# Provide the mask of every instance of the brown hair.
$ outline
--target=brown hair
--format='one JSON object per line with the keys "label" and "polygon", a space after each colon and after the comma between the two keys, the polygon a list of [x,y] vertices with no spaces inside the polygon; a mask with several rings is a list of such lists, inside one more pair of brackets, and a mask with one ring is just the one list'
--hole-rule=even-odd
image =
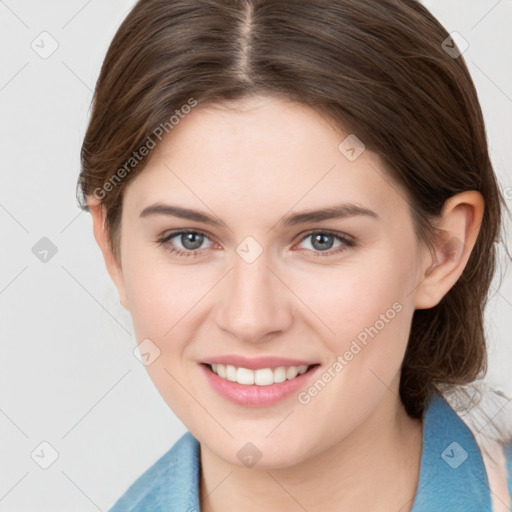
{"label": "brown hair", "polygon": [[442,25],[416,0],[309,0],[305,2],[283,0],[140,0],[122,23],[108,49],[95,89],[91,117],[81,151],[82,170],[79,179],[81,206],[87,210],[86,199],[95,195],[106,210],[107,227],[114,254],[119,258],[119,235],[123,190],[132,178],[142,171],[149,158],[134,160],[134,151],[147,145],[164,126],[167,133],[172,129],[171,116],[182,117],[193,101],[224,102],[255,94],[275,95],[305,104],[325,113],[363,141],[366,148],[380,155],[390,176],[406,192],[420,243],[430,243],[435,232],[431,221],[439,215],[446,200],[461,191],[479,190],[486,202],[480,234],[462,276],[436,307],[414,312],[409,342],[401,369],[400,397],[410,417],[421,417],[427,400],[438,385],[465,384],[485,373],[487,364],[483,317],[487,294],[494,272],[503,201],[490,161],[483,118],[475,88],[463,58],[446,51],[446,40],[456,49]]}

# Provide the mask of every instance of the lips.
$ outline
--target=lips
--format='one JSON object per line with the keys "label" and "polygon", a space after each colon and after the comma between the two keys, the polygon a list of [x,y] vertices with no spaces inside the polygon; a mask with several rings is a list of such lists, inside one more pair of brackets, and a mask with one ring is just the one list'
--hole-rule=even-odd
{"label": "lips", "polygon": [[218,356],[205,359],[201,362],[208,365],[217,364],[229,365],[254,370],[265,368],[276,368],[282,366],[311,366],[319,363],[316,361],[306,360],[272,356],[262,356],[254,358],[249,358],[239,355],[226,355],[222,356]]}
{"label": "lips", "polygon": [[[246,407],[268,407],[290,398],[309,382],[315,378],[322,369],[321,364],[314,364],[304,373],[286,381],[269,385],[249,385],[227,380],[214,373],[210,367],[209,363],[204,363],[198,365],[206,380],[215,391],[226,400],[239,406]],[[297,360],[272,358],[271,361],[293,361]],[[246,358],[244,364],[248,364]],[[270,359],[266,359],[267,363]]]}

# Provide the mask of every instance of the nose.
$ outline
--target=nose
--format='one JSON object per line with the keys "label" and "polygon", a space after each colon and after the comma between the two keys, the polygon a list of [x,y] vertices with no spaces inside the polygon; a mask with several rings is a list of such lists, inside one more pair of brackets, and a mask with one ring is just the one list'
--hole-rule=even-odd
{"label": "nose", "polygon": [[267,259],[263,257],[265,253],[250,264],[236,256],[233,268],[225,278],[220,292],[222,296],[219,302],[216,314],[216,322],[219,328],[229,333],[236,339],[243,341],[255,343],[267,341],[290,328],[293,321],[293,295],[274,270],[269,268]]}

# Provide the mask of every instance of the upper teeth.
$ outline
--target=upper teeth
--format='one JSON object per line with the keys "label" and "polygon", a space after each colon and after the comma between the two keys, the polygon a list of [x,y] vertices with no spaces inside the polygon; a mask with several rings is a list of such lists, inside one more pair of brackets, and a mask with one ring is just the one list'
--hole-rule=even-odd
{"label": "upper teeth", "polygon": [[298,375],[305,373],[309,369],[307,365],[298,366],[278,367],[274,369],[268,368],[253,370],[241,367],[236,367],[231,365],[215,364],[211,364],[212,371],[224,379],[246,385],[257,385],[264,386],[282,382],[294,378]]}

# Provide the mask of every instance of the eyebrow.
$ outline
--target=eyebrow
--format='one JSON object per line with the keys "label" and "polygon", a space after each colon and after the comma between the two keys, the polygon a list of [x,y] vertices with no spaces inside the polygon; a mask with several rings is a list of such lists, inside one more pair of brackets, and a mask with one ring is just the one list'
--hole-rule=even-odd
{"label": "eyebrow", "polygon": [[[332,219],[352,217],[360,215],[367,216],[378,219],[379,217],[377,213],[365,207],[352,203],[346,203],[321,209],[309,210],[303,212],[290,214],[282,217],[276,224],[289,227],[310,222],[317,222]],[[140,217],[142,218],[154,215],[163,215],[172,216],[199,222],[214,226],[219,226],[228,227],[225,223],[219,219],[204,212],[162,203],[157,203],[147,207],[141,212]]]}

